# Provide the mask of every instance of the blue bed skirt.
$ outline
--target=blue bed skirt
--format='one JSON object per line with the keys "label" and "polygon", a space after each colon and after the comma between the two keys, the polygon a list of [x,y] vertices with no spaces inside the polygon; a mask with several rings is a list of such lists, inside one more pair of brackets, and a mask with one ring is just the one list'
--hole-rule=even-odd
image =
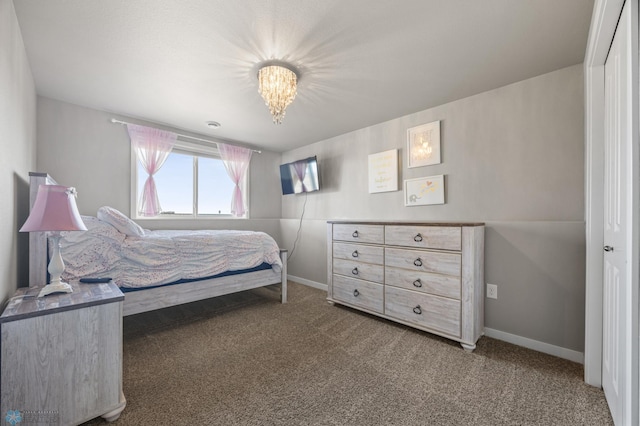
{"label": "blue bed skirt", "polygon": [[236,275],[264,270],[272,269],[271,265],[265,262],[258,266],[253,268],[241,270],[233,271],[228,271],[212,276],[194,279],[183,279],[170,283],[153,286],[146,287],[130,288],[124,287],[120,287],[120,290],[124,293],[130,292],[141,291],[148,289],[168,286],[191,282],[206,280],[214,278],[218,278],[227,276]]}

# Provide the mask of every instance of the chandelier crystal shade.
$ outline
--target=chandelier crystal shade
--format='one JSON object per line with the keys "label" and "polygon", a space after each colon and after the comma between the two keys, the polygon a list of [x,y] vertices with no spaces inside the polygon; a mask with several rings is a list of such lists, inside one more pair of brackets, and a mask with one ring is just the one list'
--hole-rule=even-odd
{"label": "chandelier crystal shade", "polygon": [[281,124],[285,114],[287,106],[290,105],[295,98],[297,93],[297,82],[298,76],[295,71],[285,66],[279,65],[265,65],[258,71],[259,92],[268,107],[273,119],[274,124]]}

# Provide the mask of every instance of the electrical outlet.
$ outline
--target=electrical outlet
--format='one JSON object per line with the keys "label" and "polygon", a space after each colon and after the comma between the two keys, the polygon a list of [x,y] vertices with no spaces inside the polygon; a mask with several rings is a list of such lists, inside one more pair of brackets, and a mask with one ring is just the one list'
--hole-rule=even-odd
{"label": "electrical outlet", "polygon": [[498,290],[497,285],[493,284],[487,284],[487,292],[486,297],[488,298],[497,299],[498,297]]}

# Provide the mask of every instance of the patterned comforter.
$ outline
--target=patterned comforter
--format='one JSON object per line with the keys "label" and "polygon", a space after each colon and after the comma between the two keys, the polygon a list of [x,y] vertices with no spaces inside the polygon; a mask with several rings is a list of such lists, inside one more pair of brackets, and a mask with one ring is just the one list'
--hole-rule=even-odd
{"label": "patterned comforter", "polygon": [[65,263],[64,280],[76,280],[83,277],[111,277],[119,287],[136,288],[160,285],[183,279],[194,279],[208,277],[225,272],[252,268],[267,262],[276,272],[280,272],[282,265],[279,255],[279,249],[272,237],[263,232],[228,230],[166,231],[146,231],[143,237],[126,236],[109,224],[91,216],[82,216],[89,231],[69,232],[62,232],[61,251]]}

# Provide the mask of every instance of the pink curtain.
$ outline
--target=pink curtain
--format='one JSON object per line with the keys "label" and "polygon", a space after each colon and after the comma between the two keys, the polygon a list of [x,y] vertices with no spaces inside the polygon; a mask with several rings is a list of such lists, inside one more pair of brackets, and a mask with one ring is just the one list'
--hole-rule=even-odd
{"label": "pink curtain", "polygon": [[239,184],[244,180],[249,165],[252,153],[252,149],[218,143],[218,148],[227,172],[229,176],[235,184],[231,205],[231,212],[234,216],[239,217],[244,216],[246,212],[244,205],[243,194]]}
{"label": "pink curtain", "polygon": [[156,216],[161,212],[161,208],[157,193],[155,182],[153,176],[163,165],[171,151],[176,141],[177,134],[157,129],[131,124],[127,124],[127,129],[138,160],[148,175],[144,185],[138,207],[138,213],[142,216]]}

